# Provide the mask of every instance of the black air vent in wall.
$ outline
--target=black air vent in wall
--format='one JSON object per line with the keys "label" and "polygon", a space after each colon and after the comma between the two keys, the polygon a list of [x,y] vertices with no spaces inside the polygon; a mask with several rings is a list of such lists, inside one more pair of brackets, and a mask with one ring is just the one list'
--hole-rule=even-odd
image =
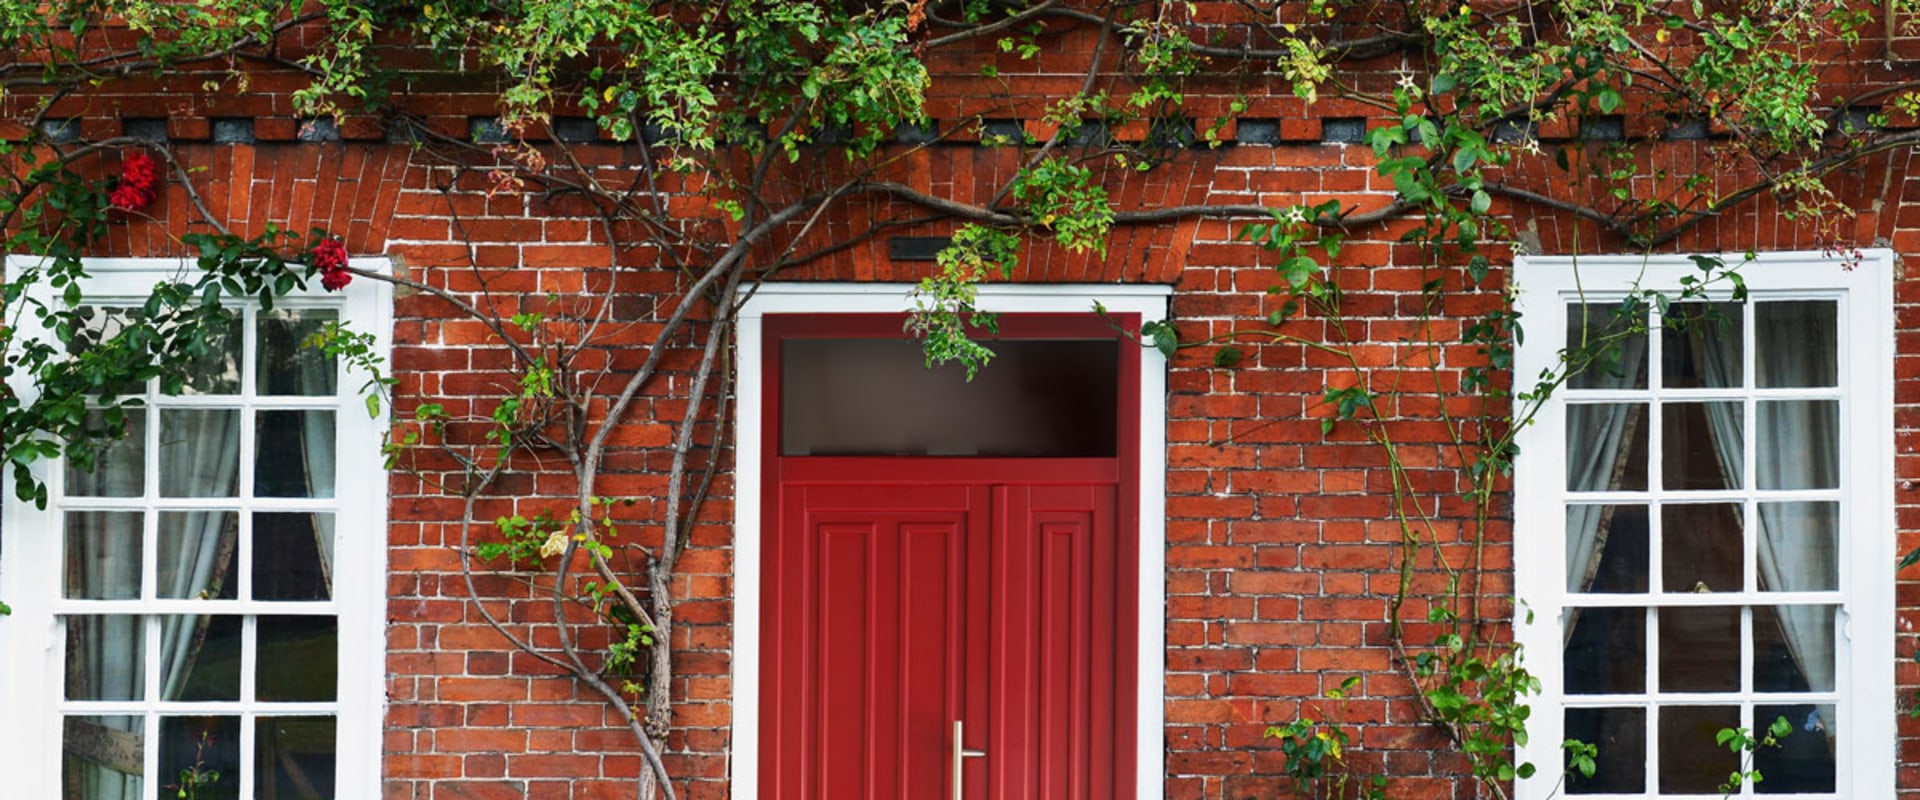
{"label": "black air vent in wall", "polygon": [[952,238],[944,236],[927,237],[898,236],[889,238],[889,259],[897,261],[934,261],[939,252],[952,244]]}

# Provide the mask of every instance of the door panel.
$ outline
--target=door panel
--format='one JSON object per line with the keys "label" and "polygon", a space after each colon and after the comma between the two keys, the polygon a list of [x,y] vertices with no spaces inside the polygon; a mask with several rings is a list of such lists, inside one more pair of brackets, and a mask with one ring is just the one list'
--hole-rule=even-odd
{"label": "door panel", "polygon": [[[988,495],[985,487],[787,487],[783,492],[781,535],[769,542],[771,591],[764,618],[769,622],[768,672],[763,679],[770,725],[763,743],[763,768],[770,771],[768,798],[944,798],[951,721],[960,718],[966,687],[965,606],[985,602],[984,559],[989,541]],[[985,696],[982,676],[974,693]]]}
{"label": "door panel", "polygon": [[994,578],[992,705],[1011,714],[995,728],[992,765],[995,800],[1086,800],[1113,797],[1114,746],[1115,538],[1115,489],[1110,486],[1017,486],[996,488],[997,514]]}
{"label": "door panel", "polygon": [[987,753],[965,761],[965,800],[1102,800],[1115,797],[1116,491],[1114,485],[788,485],[779,489],[778,525],[767,543],[769,589],[762,617],[766,622],[762,797],[766,800],[951,800],[952,722],[965,720],[965,747]]}

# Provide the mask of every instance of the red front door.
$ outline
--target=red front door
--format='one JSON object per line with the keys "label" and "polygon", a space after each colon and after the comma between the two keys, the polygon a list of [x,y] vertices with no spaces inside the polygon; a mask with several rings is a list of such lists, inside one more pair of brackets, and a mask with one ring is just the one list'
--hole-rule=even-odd
{"label": "red front door", "polygon": [[1133,714],[1131,602],[1134,535],[1122,512],[1124,446],[1113,457],[1067,458],[769,456],[763,630],[761,800],[1104,800],[1133,797],[1130,750]]}

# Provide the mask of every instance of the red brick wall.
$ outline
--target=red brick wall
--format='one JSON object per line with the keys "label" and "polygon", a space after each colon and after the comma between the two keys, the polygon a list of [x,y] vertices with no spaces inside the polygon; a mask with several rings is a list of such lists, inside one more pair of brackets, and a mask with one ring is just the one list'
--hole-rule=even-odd
{"label": "red brick wall", "polygon": [[[1473,796],[1459,757],[1419,719],[1409,686],[1385,645],[1397,543],[1381,452],[1346,427],[1322,437],[1318,399],[1324,385],[1350,379],[1344,368],[1302,344],[1260,344],[1238,370],[1212,369],[1208,351],[1182,351],[1168,376],[1167,797],[1182,800],[1236,800],[1284,795],[1279,754],[1260,739],[1266,724],[1290,720],[1349,675],[1363,678],[1346,718],[1367,728],[1355,765],[1394,773],[1416,797]],[[348,120],[343,143],[298,143],[283,88],[263,82],[250,95],[159,98],[136,87],[93,95],[72,110],[93,134],[112,135],[116,116],[166,116],[182,158],[205,169],[197,184],[212,214],[246,233],[272,222],[300,232],[315,226],[344,234],[352,254],[390,256],[406,276],[471,298],[613,293],[624,317],[656,323],[681,280],[644,251],[616,250],[627,272],[610,278],[605,234],[575,204],[514,191],[490,192],[482,174],[439,165],[365,120]],[[430,485],[455,474],[452,463],[421,454],[424,477],[397,473],[391,482],[387,800],[627,797],[642,762],[605,704],[523,654],[510,653],[478,617],[458,572],[460,504]],[[1320,142],[1319,117],[1366,116],[1366,108],[1332,101],[1313,106],[1257,93],[1243,118],[1280,120],[1281,143],[1196,150],[1162,169],[1115,178],[1112,194],[1127,209],[1205,203],[1283,204],[1334,199],[1365,210],[1390,200],[1368,148]],[[1116,230],[1105,258],[1037,246],[1024,256],[1019,281],[1171,283],[1184,339],[1258,325],[1277,304],[1262,293],[1278,281],[1266,256],[1237,238],[1238,222],[1189,219]],[[1423,281],[1418,254],[1398,242],[1404,224],[1355,231],[1338,278],[1350,294],[1348,334],[1362,343],[1368,381],[1408,388],[1389,424],[1405,460],[1439,491],[1453,485],[1456,465],[1436,416],[1473,354],[1455,347],[1435,356],[1406,340]],[[693,800],[725,796],[730,692],[731,485],[723,478],[683,566],[674,765]],[[402,398],[433,397],[455,415],[478,414],[504,387],[505,354],[480,326],[454,318],[439,300],[402,291],[396,302],[395,368]],[[1920,252],[1920,175],[1911,181],[1907,151],[1874,157],[1836,182],[1841,197],[1861,212],[1839,243]],[[1900,547],[1920,546],[1920,508],[1910,487],[1920,474],[1920,288],[1902,277],[1897,288]],[[907,155],[888,177],[964,201],[980,201],[1018,167],[1017,151],[958,142]],[[683,401],[662,390],[642,399],[601,494],[644,498],[659,494],[665,468],[660,449]],[[1672,250],[1800,249],[1827,245],[1765,198],[1691,230]],[[1497,205],[1521,241],[1548,253],[1608,251],[1621,243],[1549,209]],[[476,520],[561,507],[571,487],[555,466],[527,463],[474,510]],[[917,279],[928,265],[887,261],[884,237],[792,270],[789,279],[892,281]],[[547,641],[552,611],[540,589],[498,576],[481,580],[481,596],[514,630]],[[175,253],[171,236],[191,228],[187,195],[176,185],[155,209],[162,219],[116,230],[111,255]],[[1037,118],[1035,95],[1068,85],[1088,50],[1069,41],[1036,63],[1001,62],[1023,94],[1015,116]],[[826,221],[800,249],[845,239],[906,208],[881,201],[853,200]],[[482,94],[418,98],[430,126],[463,137],[468,117],[493,113]],[[980,109],[975,82],[957,78],[936,84],[936,114],[945,124]],[[206,144],[206,116],[252,117],[259,144]],[[1709,160],[1709,140],[1635,144],[1678,166]],[[610,178],[629,176],[636,151],[607,143],[582,150]],[[1902,729],[1902,784],[1920,793],[1920,725]],[[1510,589],[1510,553],[1500,530],[1486,554],[1491,594]],[[1900,585],[1901,653],[1920,645],[1909,624],[1920,608],[1920,582]],[[1562,178],[1548,162],[1525,162],[1504,177],[1516,186],[1546,188]],[[1286,330],[1311,339],[1331,339],[1324,322],[1299,319]],[[1196,102],[1201,117],[1246,87],[1225,86]],[[655,503],[619,512],[636,530],[662,513]],[[1902,662],[1902,691],[1920,688],[1920,667]],[[1438,357],[1440,382],[1405,365]],[[960,58],[934,65],[960,76],[978,71]],[[1423,561],[1419,591],[1436,592],[1437,574]],[[932,224],[889,233],[935,235],[951,228]],[[1496,294],[1478,293],[1456,308],[1493,302]],[[1455,519],[1441,533],[1462,536]]]}

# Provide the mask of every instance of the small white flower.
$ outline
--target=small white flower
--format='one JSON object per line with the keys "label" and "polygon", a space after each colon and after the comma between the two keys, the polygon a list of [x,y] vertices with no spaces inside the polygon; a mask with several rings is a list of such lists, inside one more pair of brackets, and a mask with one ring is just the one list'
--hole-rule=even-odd
{"label": "small white flower", "polygon": [[539,550],[540,556],[544,558],[558,555],[564,552],[567,546],[568,536],[562,531],[554,531]]}

